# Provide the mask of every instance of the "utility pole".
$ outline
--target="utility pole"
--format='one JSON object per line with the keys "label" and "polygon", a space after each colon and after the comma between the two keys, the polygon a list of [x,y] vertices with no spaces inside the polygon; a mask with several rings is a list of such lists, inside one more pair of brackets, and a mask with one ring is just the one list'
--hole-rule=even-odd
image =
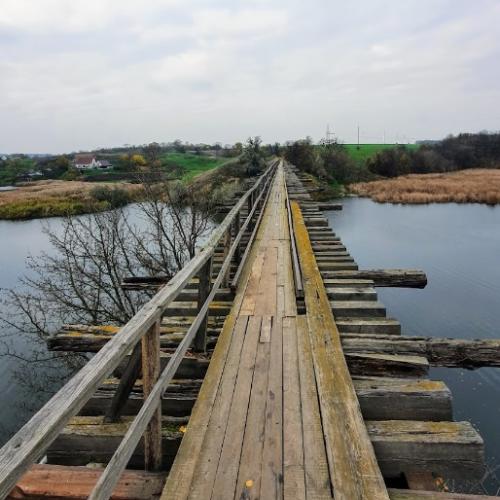
{"label": "utility pole", "polygon": [[360,147],[360,128],[358,123],[357,130],[357,148],[359,151]]}
{"label": "utility pole", "polygon": [[327,124],[325,140],[325,144],[328,145],[332,144],[334,141],[334,139],[332,137],[334,136],[333,132],[330,131],[330,127],[329,124]]}

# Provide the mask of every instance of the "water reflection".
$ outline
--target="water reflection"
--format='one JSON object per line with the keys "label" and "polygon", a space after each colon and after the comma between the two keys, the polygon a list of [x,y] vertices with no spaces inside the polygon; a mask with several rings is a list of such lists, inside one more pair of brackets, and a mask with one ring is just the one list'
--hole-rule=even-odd
{"label": "water reflection", "polygon": [[[386,305],[389,315],[401,320],[403,334],[439,337],[470,338],[500,338],[500,207],[480,205],[435,204],[424,206],[405,206],[375,203],[368,199],[343,199],[344,208],[343,212],[329,212],[328,216],[333,227],[361,268],[394,268],[398,267],[421,268],[427,273],[429,284],[424,290],[400,289],[378,289],[380,300]],[[484,368],[474,371],[441,368],[431,370],[431,378],[444,380],[453,392],[454,420],[468,420],[477,428],[485,441],[487,458],[490,468],[500,467],[500,433],[497,428],[500,417],[500,369]],[[499,483],[493,478],[488,483],[489,494],[496,494]]]}

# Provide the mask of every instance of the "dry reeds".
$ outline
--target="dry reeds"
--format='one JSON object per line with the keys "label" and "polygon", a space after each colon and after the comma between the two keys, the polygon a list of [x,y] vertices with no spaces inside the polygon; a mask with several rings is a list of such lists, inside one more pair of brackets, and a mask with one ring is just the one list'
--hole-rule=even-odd
{"label": "dry reeds", "polygon": [[350,186],[350,190],[360,196],[371,197],[374,201],[407,204],[419,204],[452,202],[461,203],[482,203],[491,205],[500,204],[500,169],[471,169],[441,174],[413,174],[390,179],[354,184]]}
{"label": "dry reeds", "polygon": [[70,213],[75,214],[86,213],[106,208],[103,204],[99,205],[92,197],[91,191],[97,186],[118,187],[128,193],[132,198],[141,191],[142,185],[123,182],[97,183],[74,181],[49,180],[47,181],[38,181],[25,184],[12,191],[0,192],[0,218],[9,219],[18,219],[64,215]]}

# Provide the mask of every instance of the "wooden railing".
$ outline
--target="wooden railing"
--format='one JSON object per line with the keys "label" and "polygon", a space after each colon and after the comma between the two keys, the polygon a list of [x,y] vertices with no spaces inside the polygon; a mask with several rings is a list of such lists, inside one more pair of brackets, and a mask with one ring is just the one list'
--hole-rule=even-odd
{"label": "wooden railing", "polygon": [[[208,309],[220,286],[228,284],[231,263],[236,258],[244,262],[247,252],[239,259],[240,241],[245,231],[249,230],[259,206],[262,210],[278,161],[273,161],[252,187],[243,195],[222,222],[215,230],[207,243],[149,302],[144,305],[126,325],[30,419],[0,451],[0,498],[7,496],[18,480],[30,466],[41,458],[72,417],[77,414],[107,377],[113,372],[127,355],[132,351],[118,397],[127,397],[138,373],[136,363],[142,362],[144,403],[97,483],[90,497],[95,500],[109,498],[139,441],[144,435],[145,465],[148,470],[157,470],[161,463],[161,398],[175,374],[188,348],[193,342],[195,350],[205,350]],[[198,306],[199,312],[163,371],[160,373],[160,343],[159,339],[160,323],[166,309],[195,276],[199,276]],[[213,285],[211,276],[213,255],[222,239],[224,243],[224,260]],[[248,215],[241,225],[240,213],[246,203],[248,207]],[[115,396],[115,418],[120,405]]]}

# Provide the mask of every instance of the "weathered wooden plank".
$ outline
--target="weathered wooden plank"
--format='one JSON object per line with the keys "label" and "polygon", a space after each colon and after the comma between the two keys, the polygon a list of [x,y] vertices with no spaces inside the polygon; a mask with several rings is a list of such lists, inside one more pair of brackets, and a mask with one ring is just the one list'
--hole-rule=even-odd
{"label": "weathered wooden plank", "polygon": [[[212,491],[220,455],[227,426],[229,413],[236,385],[234,382],[238,372],[241,356],[247,355],[248,345],[244,353],[242,351],[249,317],[241,316],[237,320],[232,335],[232,341],[220,382],[218,392],[212,408],[210,418],[200,451],[199,455],[196,459],[196,466],[195,470],[196,482],[191,486],[190,498],[195,499],[200,498],[206,498],[208,492]],[[197,420],[192,424],[197,426]]]}
{"label": "weathered wooden plank", "polygon": [[382,376],[411,377],[423,377],[427,375],[429,370],[429,364],[426,358],[417,356],[380,354],[372,353],[363,353],[345,352],[345,357],[351,375]]}
{"label": "weathered wooden plank", "polygon": [[[144,397],[145,400],[151,393],[157,381],[160,374],[160,353],[159,330],[160,323],[157,321],[142,338],[142,382]],[[162,460],[161,439],[161,405],[158,406],[148,425],[144,436],[145,458],[145,469],[151,471],[158,471],[161,467]]]}
{"label": "weathered wooden plank", "polygon": [[500,366],[500,340],[490,339],[466,340],[462,339],[423,337],[406,337],[380,336],[360,337],[346,336],[341,339],[345,352],[397,354],[426,357],[431,365],[449,367],[461,367],[471,369],[486,366],[496,367]]}
{"label": "weathered wooden plank", "polygon": [[[283,345],[282,318],[278,314],[273,320],[271,335],[270,368],[268,387],[265,403],[264,443],[262,453],[262,473],[260,494],[262,500],[281,498],[283,494],[283,457],[282,453],[283,439]],[[277,310],[283,310],[284,304],[284,297],[278,294]]]}
{"label": "weathered wooden plank", "polygon": [[[235,498],[259,499],[262,474],[262,459],[265,431],[265,414],[266,408],[263,403],[266,399],[269,380],[270,342],[258,342],[249,400],[241,402],[248,407],[245,425],[236,485]],[[232,481],[226,483],[226,493],[231,491]],[[260,317],[252,317],[251,321],[255,319],[260,323]],[[238,456],[238,448],[233,448],[234,453]],[[261,332],[252,333],[259,338]],[[219,497],[214,494],[214,498],[223,498],[224,496]],[[240,423],[236,425],[238,429]]]}
{"label": "weathered wooden plank", "polygon": [[469,422],[432,422],[393,420],[391,421],[367,421],[366,425],[377,456],[378,462],[385,477],[396,477],[404,472],[421,471],[430,471],[448,477],[463,477],[480,479],[484,471],[484,447],[482,439]]}
{"label": "weathered wooden plank", "polygon": [[336,318],[355,317],[384,317],[386,313],[385,305],[377,301],[348,301],[330,301],[332,311]]}
{"label": "weathered wooden plank", "polygon": [[298,333],[298,351],[301,397],[303,428],[305,479],[307,498],[322,500],[331,498],[331,486],[325,446],[322,429],[316,384],[306,316],[298,316],[296,320]]}
{"label": "weathered wooden plank", "polygon": [[401,490],[395,489],[389,489],[390,500],[497,500],[498,496],[475,495],[459,493],[446,493],[431,491]]}
{"label": "weathered wooden plank", "polygon": [[[236,488],[240,466],[240,461],[234,458],[240,456],[243,444],[245,426],[248,412],[253,376],[256,362],[257,346],[260,332],[261,318],[252,316],[249,320],[234,393],[228,418],[222,449],[220,455],[211,498],[223,498],[234,495]],[[249,477],[244,479],[243,484],[247,479],[253,480]]]}
{"label": "weathered wooden plank", "polygon": [[452,403],[451,392],[443,382],[439,381],[406,379],[387,377],[363,377],[353,379],[354,385],[363,416],[365,420],[387,420],[391,419],[404,420],[445,421],[452,419]]}
{"label": "weathered wooden plank", "polygon": [[[33,465],[21,478],[11,493],[7,496],[7,500],[39,500],[43,499],[62,500],[83,500],[87,499],[101,474],[101,470],[84,467],[49,465]],[[112,495],[110,500],[146,500],[159,498],[165,479],[164,474],[139,471],[126,470],[118,483]]]}
{"label": "weathered wooden plank", "polygon": [[336,317],[335,321],[340,332],[343,333],[378,334],[401,335],[401,327],[400,322],[392,318],[372,317],[368,318]]}
{"label": "weathered wooden plank", "polygon": [[284,498],[306,499],[304,460],[303,425],[300,398],[301,390],[299,373],[296,318],[283,318],[283,433],[284,437],[283,462],[283,486]]}
{"label": "weathered wooden plank", "polygon": [[376,286],[383,287],[399,287],[424,288],[427,284],[427,278],[425,273],[421,270],[403,269],[375,269],[373,270],[343,271],[337,271],[330,273],[329,278],[357,278],[370,279],[374,281]]}

